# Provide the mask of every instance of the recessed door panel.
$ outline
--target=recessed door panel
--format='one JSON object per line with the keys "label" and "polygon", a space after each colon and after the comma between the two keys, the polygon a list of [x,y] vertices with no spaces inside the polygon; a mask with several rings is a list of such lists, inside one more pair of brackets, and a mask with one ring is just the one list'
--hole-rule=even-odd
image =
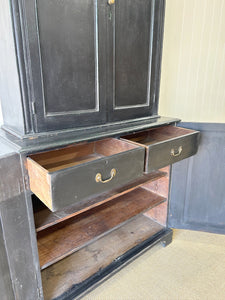
{"label": "recessed door panel", "polygon": [[114,41],[115,53],[114,61],[115,75],[115,90],[114,109],[119,109],[125,107],[139,106],[143,105],[147,106],[149,103],[149,96],[148,89],[149,77],[148,79],[149,71],[150,45],[151,39],[150,35],[151,27],[151,1],[147,0],[143,0],[125,1],[121,0],[116,3],[115,10],[115,37]]}
{"label": "recessed door panel", "polygon": [[140,117],[151,116],[156,112],[155,106],[156,94],[156,90],[159,86],[158,81],[156,85],[157,75],[160,70],[160,60],[158,69],[156,69],[156,63],[160,58],[160,52],[153,52],[153,48],[157,47],[157,43],[161,44],[161,34],[160,25],[164,10],[164,2],[151,0],[116,0],[114,5],[111,5],[111,31],[112,31],[109,51],[112,57],[111,61],[110,84],[108,93],[109,109],[110,113],[109,118],[112,121],[116,120],[131,119]]}
{"label": "recessed door panel", "polygon": [[104,47],[105,43],[102,39],[104,35],[105,11],[106,5],[100,7],[101,0],[35,0],[33,6],[27,2],[27,10],[30,16],[32,11],[35,17],[28,30],[30,46],[30,52],[32,56],[31,67],[33,74],[33,89],[36,114],[36,131],[60,129],[104,123],[105,119],[104,103],[105,99],[105,87],[104,83],[105,77]]}
{"label": "recessed door panel", "polygon": [[98,58],[96,32],[95,33],[96,20],[95,5],[94,1],[86,0],[82,0],[82,6],[79,0],[53,1],[37,0],[37,8],[39,27],[40,46],[42,62],[43,82],[45,111],[46,115],[70,114],[83,113],[90,111],[99,111],[99,99],[98,86],[99,82],[98,73],[98,65],[96,62]]}

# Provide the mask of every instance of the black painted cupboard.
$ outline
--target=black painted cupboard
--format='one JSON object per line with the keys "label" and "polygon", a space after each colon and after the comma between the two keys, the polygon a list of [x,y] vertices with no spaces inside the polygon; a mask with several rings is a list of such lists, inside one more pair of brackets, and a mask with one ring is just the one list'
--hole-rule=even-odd
{"label": "black painted cupboard", "polygon": [[[189,144],[197,150],[197,133],[195,139],[187,143],[187,139],[179,140],[174,144],[176,135],[171,137],[171,144],[164,145],[161,138],[168,138],[167,128],[154,128],[174,124],[179,120],[174,118],[165,118],[157,116],[158,106],[165,0],[159,0],[108,0],[63,0],[1,0],[0,20],[4,26],[0,27],[2,42],[11,39],[11,43],[3,43],[0,48],[2,77],[1,94],[4,122],[3,128],[14,133],[13,136],[0,129],[0,156],[1,161],[0,178],[4,185],[3,191],[0,195],[0,238],[10,266],[0,265],[0,279],[4,277],[9,287],[6,293],[2,287],[0,293],[10,295],[12,283],[15,294],[22,299],[42,299],[43,295],[36,236],[33,220],[29,181],[31,177],[27,172],[27,156],[43,151],[65,147],[78,142],[105,138],[111,136],[118,138],[126,134],[132,134],[136,144],[137,131],[149,129],[160,133],[155,140],[157,145],[146,147],[143,141],[144,148],[152,148],[148,155],[144,155],[143,149],[134,150],[147,159],[154,153],[152,161],[158,166],[166,159],[168,165],[194,154],[187,146]],[[167,202],[168,196],[156,198],[158,207],[151,213],[161,220],[164,216],[164,225],[156,228],[159,235],[147,232],[147,239],[137,245],[132,251],[122,252],[123,257],[101,270],[100,279],[115,270],[145,249],[160,241],[165,245],[171,241],[172,234],[167,221],[167,207],[170,226],[208,230],[211,225],[207,218],[207,226],[196,226],[202,202],[202,191],[192,211],[194,185],[201,191],[195,180],[197,172],[193,166],[199,165],[191,158],[181,163],[182,171],[177,164],[172,173],[171,202]],[[91,179],[95,179],[93,186],[104,187],[106,192],[111,192],[104,185],[112,180],[112,185],[119,186],[118,197],[130,189],[143,185],[142,193],[146,191],[145,183],[137,181],[131,186],[120,187],[127,177],[133,176],[129,169],[131,165],[135,176],[140,175],[136,170],[133,163],[128,161],[125,168],[125,159],[111,166],[108,158],[100,157],[90,151],[88,158],[81,156],[81,160],[92,158],[99,159],[101,163],[101,169],[92,168]],[[169,170],[148,174],[153,181],[148,187],[154,194],[164,187],[169,190],[170,174]],[[65,207],[65,186],[57,170],[60,178],[57,194]],[[98,272],[96,276],[78,287],[78,294],[99,280]],[[67,190],[70,192],[79,181],[69,177]],[[155,134],[144,131],[144,135],[148,143]],[[139,194],[135,191],[134,196],[138,209],[140,208]],[[224,233],[224,227],[222,221],[214,227]],[[95,194],[96,190],[91,190],[89,181],[88,189],[80,192]],[[195,156],[196,161],[202,161],[200,148],[199,156]],[[83,175],[87,178],[90,161]],[[100,195],[95,201],[105,200],[104,196]],[[112,150],[116,143],[125,143],[114,139]],[[148,195],[147,200],[156,200],[153,196]],[[49,284],[43,276],[45,287]],[[3,235],[10,238],[3,242]],[[44,185],[36,181],[38,188]],[[205,223],[207,213],[203,212]],[[10,271],[8,280],[5,274]],[[192,204],[188,207],[186,199]],[[82,174],[77,172],[79,180]],[[83,150],[88,146],[82,144]],[[102,141],[107,145],[110,141]],[[123,197],[121,203],[126,203]],[[134,223],[135,231],[138,225]],[[4,151],[4,142],[7,146]]]}
{"label": "black painted cupboard", "polygon": [[[9,106],[15,105],[20,107],[15,114],[23,114],[17,124],[12,124],[4,117],[6,127],[23,135],[23,134],[89,126],[157,116],[161,56],[164,12],[164,0],[158,0],[119,0],[115,1],[99,0],[30,0],[30,1],[11,1],[15,42],[17,50],[17,68],[21,91],[21,95],[3,106],[3,116],[9,112]],[[18,10],[21,14],[18,19]]]}

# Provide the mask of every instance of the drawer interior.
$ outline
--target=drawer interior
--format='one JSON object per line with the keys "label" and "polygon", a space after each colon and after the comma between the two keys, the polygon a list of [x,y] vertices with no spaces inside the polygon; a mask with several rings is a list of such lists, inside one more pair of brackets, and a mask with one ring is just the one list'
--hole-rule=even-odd
{"label": "drawer interior", "polygon": [[110,156],[126,151],[130,150],[135,148],[135,145],[130,144],[126,142],[116,139],[111,138],[87,143],[77,144],[64,148],[35,154],[28,156],[32,161],[36,163],[48,172],[50,173],[88,162],[96,160],[100,158]]}
{"label": "drawer interior", "polygon": [[37,197],[33,195],[33,203],[34,215],[40,264],[42,272],[43,286],[45,299],[53,299],[60,296],[75,286],[75,289],[94,276],[100,270],[108,267],[114,260],[144,241],[164,230],[166,225],[169,182],[169,167],[156,171],[142,177],[124,186],[99,196],[87,199],[87,203],[77,203],[68,208],[56,212],[52,212],[45,206],[40,201]]}
{"label": "drawer interior", "polygon": [[131,141],[135,143],[147,146],[169,140],[187,135],[196,132],[196,131],[188,129],[172,126],[165,126],[163,127],[162,127],[145,131],[139,132],[135,134],[127,135],[122,137],[123,139]]}

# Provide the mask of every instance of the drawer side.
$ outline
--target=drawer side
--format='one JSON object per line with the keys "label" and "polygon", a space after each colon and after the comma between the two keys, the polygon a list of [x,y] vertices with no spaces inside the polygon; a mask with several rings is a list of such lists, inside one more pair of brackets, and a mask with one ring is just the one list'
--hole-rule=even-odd
{"label": "drawer side", "polygon": [[37,163],[31,159],[27,157],[27,166],[29,177],[30,185],[30,189],[38,198],[42,200],[43,203],[51,210],[52,210],[52,205],[51,184],[51,178],[48,172]]}

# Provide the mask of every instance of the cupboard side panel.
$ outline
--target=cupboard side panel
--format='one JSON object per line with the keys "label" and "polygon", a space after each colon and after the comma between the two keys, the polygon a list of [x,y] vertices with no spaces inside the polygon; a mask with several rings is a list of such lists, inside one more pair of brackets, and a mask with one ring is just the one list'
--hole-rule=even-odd
{"label": "cupboard side panel", "polygon": [[3,300],[14,299],[14,295],[12,287],[11,279],[9,269],[7,257],[5,248],[4,243],[2,228],[1,221],[0,224],[0,298]]}

